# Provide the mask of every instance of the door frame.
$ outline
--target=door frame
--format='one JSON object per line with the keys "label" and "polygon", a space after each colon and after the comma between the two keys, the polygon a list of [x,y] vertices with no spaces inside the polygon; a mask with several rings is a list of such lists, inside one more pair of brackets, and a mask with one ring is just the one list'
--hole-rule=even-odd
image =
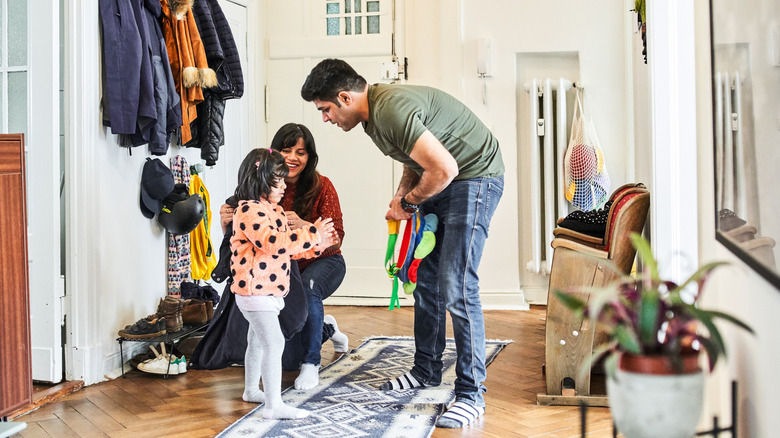
{"label": "door frame", "polygon": [[29,258],[32,373],[34,380],[56,383],[61,381],[63,376],[62,331],[62,298],[65,292],[61,274],[60,149],[60,48],[60,7],[27,10],[28,34],[28,116],[25,150],[27,156],[28,228],[28,254]]}

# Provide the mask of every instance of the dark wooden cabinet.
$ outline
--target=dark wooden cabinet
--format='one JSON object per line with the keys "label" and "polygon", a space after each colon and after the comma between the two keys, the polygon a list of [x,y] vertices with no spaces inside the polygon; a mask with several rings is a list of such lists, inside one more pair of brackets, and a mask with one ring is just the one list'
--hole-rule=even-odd
{"label": "dark wooden cabinet", "polygon": [[24,149],[24,139],[22,134],[0,134],[0,417],[32,402],[32,387],[30,333],[27,242]]}

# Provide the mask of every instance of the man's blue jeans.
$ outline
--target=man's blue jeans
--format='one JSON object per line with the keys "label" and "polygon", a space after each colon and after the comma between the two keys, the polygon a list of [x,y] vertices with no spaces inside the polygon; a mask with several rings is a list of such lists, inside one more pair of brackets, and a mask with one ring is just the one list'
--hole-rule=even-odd
{"label": "man's blue jeans", "polygon": [[451,315],[457,355],[455,389],[456,399],[478,406],[484,406],[486,370],[485,328],[480,298],[477,272],[488,233],[489,225],[503,192],[504,182],[503,175],[495,178],[476,178],[452,182],[445,190],[421,204],[421,214],[435,213],[439,220],[434,251],[422,260],[418,269],[418,283],[414,292],[415,304],[414,330],[416,350],[412,376],[426,385],[439,385],[442,378],[442,355],[445,348],[446,322],[445,308]]}
{"label": "man's blue jeans", "polygon": [[317,260],[307,266],[301,273],[302,280],[308,303],[308,317],[303,329],[286,342],[282,358],[283,370],[299,370],[302,363],[320,365],[322,343],[329,339],[333,333],[332,328],[323,326],[324,313],[323,306],[323,300],[332,295],[342,282],[345,276],[346,268],[344,258],[340,253]]}

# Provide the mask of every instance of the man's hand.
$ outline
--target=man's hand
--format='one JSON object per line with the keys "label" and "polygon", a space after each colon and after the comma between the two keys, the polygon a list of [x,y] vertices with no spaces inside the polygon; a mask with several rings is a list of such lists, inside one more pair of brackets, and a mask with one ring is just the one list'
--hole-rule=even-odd
{"label": "man's hand", "polygon": [[389,205],[389,209],[385,217],[386,220],[406,220],[411,218],[412,214],[406,212],[401,206],[400,201],[403,196],[397,195],[391,200]]}
{"label": "man's hand", "polygon": [[407,203],[419,205],[431,197],[439,193],[447,187],[459,173],[458,165],[455,159],[430,131],[425,131],[416,142],[409,156],[424,170],[419,177],[410,169],[406,166],[394,198],[389,205],[389,209],[385,216],[386,220],[405,220],[411,218],[411,214],[406,212],[401,206],[400,201],[404,196]]}

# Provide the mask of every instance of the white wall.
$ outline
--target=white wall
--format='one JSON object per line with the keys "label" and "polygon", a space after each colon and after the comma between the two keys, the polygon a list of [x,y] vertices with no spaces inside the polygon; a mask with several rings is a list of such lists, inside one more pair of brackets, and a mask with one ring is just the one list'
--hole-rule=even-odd
{"label": "white wall", "polygon": [[747,322],[755,331],[755,336],[750,336],[727,325],[722,326],[728,349],[728,357],[708,381],[707,403],[703,420],[719,414],[722,425],[730,425],[730,381],[736,380],[739,386],[738,413],[739,419],[738,436],[743,437],[771,437],[777,435],[777,413],[780,409],[780,400],[776,395],[777,384],[773,383],[780,360],[780,351],[776,339],[776,320],[780,310],[780,292],[715,240],[713,176],[713,152],[711,82],[709,23],[708,1],[698,0],[696,4],[697,127],[699,166],[698,170],[700,263],[716,260],[725,260],[732,263],[713,275],[702,297],[705,307],[724,310]]}
{"label": "white wall", "polygon": [[[637,20],[629,5],[612,0],[540,2],[501,0],[488,1],[465,0],[457,2],[444,1],[406,2],[406,55],[409,59],[409,82],[440,87],[462,100],[480,117],[499,139],[506,168],[506,182],[504,194],[493,221],[480,270],[481,294],[504,294],[511,298],[522,292],[532,302],[546,302],[548,277],[527,273],[525,263],[531,259],[528,211],[530,207],[529,178],[522,168],[528,146],[518,135],[517,95],[523,98],[528,95],[518,88],[517,53],[555,54],[561,52],[576,53],[579,58],[579,80],[585,85],[593,116],[604,151],[613,189],[627,181],[627,175],[633,175],[633,164],[627,163],[633,148],[633,116],[628,105],[632,100],[631,75],[627,67],[626,46],[635,35],[625,33]],[[482,96],[483,81],[476,74],[476,41],[480,38],[493,38],[494,76],[486,79],[487,95],[485,105]],[[527,130],[522,119],[520,131]]]}

